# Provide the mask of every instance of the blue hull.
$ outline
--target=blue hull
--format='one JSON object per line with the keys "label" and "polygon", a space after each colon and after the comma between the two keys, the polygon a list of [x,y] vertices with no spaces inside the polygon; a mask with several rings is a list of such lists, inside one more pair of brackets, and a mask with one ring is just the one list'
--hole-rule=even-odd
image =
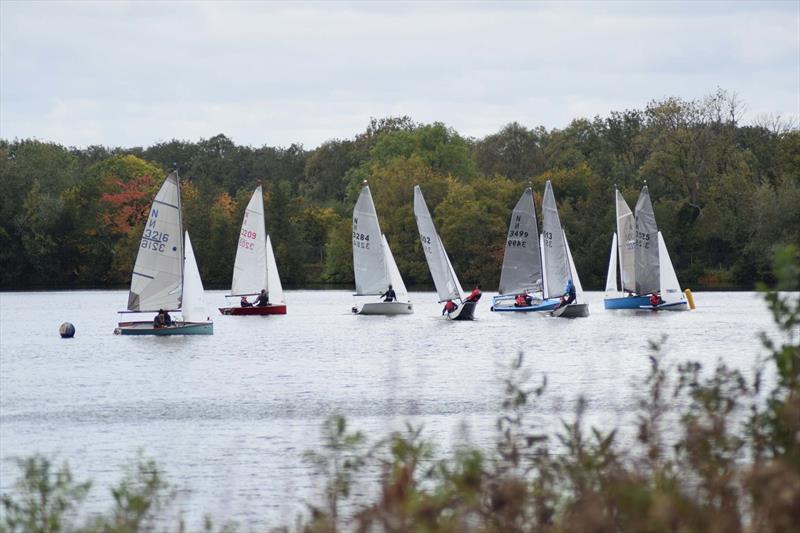
{"label": "blue hull", "polygon": [[610,298],[604,299],[604,308],[613,310],[616,309],[623,309],[640,310],[644,306],[651,307],[650,303],[649,296],[632,296],[630,297]]}
{"label": "blue hull", "polygon": [[141,335],[158,336],[187,335],[213,335],[213,322],[201,323],[178,323],[174,326],[158,328],[154,328],[152,322],[124,322],[119,324],[114,333],[122,335],[130,335],[143,336]]}
{"label": "blue hull", "polygon": [[522,307],[518,307],[513,305],[497,305],[502,301],[512,301],[514,300],[507,297],[498,296],[493,298],[493,304],[490,311],[499,312],[545,312],[552,311],[560,303],[560,299],[550,299],[542,301],[537,304]]}

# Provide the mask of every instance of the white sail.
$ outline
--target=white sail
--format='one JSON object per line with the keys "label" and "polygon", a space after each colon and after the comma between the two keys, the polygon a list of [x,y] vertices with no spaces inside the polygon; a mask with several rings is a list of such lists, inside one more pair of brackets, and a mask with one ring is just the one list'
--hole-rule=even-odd
{"label": "white sail", "polygon": [[538,232],[531,188],[527,188],[514,208],[509,225],[499,286],[498,294],[517,294],[529,291],[537,291],[542,289],[542,271],[539,244]]}
{"label": "white sail", "polygon": [[285,298],[271,242],[269,234],[268,236],[267,234],[266,241],[268,292],[270,302],[274,304],[285,304]]}
{"label": "white sail", "polygon": [[660,287],[659,260],[657,238],[658,231],[654,213],[646,184],[642,189],[635,208],[636,248],[635,247],[636,293],[640,295],[648,294],[657,292]]}
{"label": "white sail", "polygon": [[570,275],[565,241],[550,180],[546,184],[543,202],[543,247],[544,267],[546,271],[547,294],[551,297],[562,295]]}
{"label": "white sail", "polygon": [[253,194],[245,211],[239,237],[237,251],[234,265],[231,294],[237,296],[258,294],[263,289],[269,290],[267,275],[267,265],[265,239],[265,225],[262,187],[259,185]]}
{"label": "white sail", "polygon": [[[540,233],[539,239],[539,243],[540,253],[542,264],[542,276],[543,298],[547,299],[551,297],[548,290],[547,275],[546,258],[544,252],[544,235]],[[553,296],[558,296],[562,294],[559,292]]]}
{"label": "white sail", "polygon": [[127,309],[131,311],[154,312],[160,309],[175,310],[181,308],[183,259],[184,255],[181,214],[180,194],[177,173],[173,172],[166,179],[153,201],[140,244],[133,271]]}
{"label": "white sail", "polygon": [[181,310],[185,322],[207,322],[209,320],[204,297],[204,290],[188,232],[185,233],[185,259],[183,289],[183,304]]}
{"label": "white sail", "polygon": [[659,267],[660,285],[660,293],[662,300],[666,303],[672,303],[684,301],[685,297],[681,289],[663,238],[661,232],[657,233],[660,268]]}
{"label": "white sail", "polygon": [[383,240],[375,208],[370,191],[369,186],[365,185],[362,189],[353,211],[352,228],[353,261],[356,290],[356,295],[381,295],[387,290],[390,283],[388,270],[384,255]]}
{"label": "white sail", "polygon": [[414,187],[414,211],[420,236],[421,243],[440,302],[448,300],[462,300],[463,292],[453,270],[443,245],[439,237],[419,186]]}
{"label": "white sail", "polygon": [[619,287],[617,279],[617,257],[618,253],[617,246],[617,235],[615,232],[613,235],[609,260],[605,290],[605,294],[606,298],[610,298],[618,296],[619,291]]}
{"label": "white sail", "polygon": [[635,221],[634,216],[618,189],[615,189],[615,197],[619,254],[619,262],[620,276],[623,290],[634,292],[636,291],[635,264],[635,252],[636,246]]}
{"label": "white sail", "polygon": [[403,302],[409,302],[408,292],[388,244],[385,235],[382,236],[383,243],[383,247],[385,259],[389,273],[389,280],[395,292],[397,300]]}
{"label": "white sail", "polygon": [[581,304],[585,303],[583,290],[578,273],[576,269],[569,245],[564,233],[564,240],[569,267],[574,286],[575,287],[576,297],[575,304]]}

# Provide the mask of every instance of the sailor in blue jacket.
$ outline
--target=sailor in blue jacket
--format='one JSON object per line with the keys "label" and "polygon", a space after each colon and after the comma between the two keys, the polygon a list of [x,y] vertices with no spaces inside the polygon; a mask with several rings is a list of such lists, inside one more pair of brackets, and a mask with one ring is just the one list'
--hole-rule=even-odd
{"label": "sailor in blue jacket", "polygon": [[[576,291],[572,278],[568,279],[565,288],[565,292],[563,297],[562,295],[562,303],[558,306],[564,305],[568,305],[572,303],[576,300]],[[566,300],[563,298],[566,297]]]}

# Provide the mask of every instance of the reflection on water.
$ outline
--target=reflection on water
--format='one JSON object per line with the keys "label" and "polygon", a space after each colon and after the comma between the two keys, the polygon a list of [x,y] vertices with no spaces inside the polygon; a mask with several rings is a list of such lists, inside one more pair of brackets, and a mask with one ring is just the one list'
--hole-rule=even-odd
{"label": "reflection on water", "polygon": [[[220,517],[288,523],[303,509],[302,498],[314,499],[320,492],[302,459],[302,451],[319,447],[320,422],[331,413],[341,413],[375,440],[408,420],[421,423],[444,450],[466,437],[479,446],[491,446],[505,377],[513,356],[524,351],[526,366],[548,376],[548,394],[531,414],[543,425],[554,426],[580,394],[589,400],[591,420],[603,424],[626,423],[635,406],[636,388],[648,370],[648,341],[667,333],[667,354],[674,360],[695,359],[712,366],[719,358],[749,374],[761,346],[755,333],[774,330],[760,297],[752,293],[695,293],[698,310],[691,312],[633,314],[603,311],[601,293],[588,293],[591,317],[567,321],[539,316],[490,313],[490,293],[484,296],[473,323],[443,321],[434,293],[412,293],[415,315],[390,317],[351,316],[353,297],[346,291],[288,291],[288,315],[267,317],[222,317],[214,309],[225,304],[223,290],[207,294],[215,324],[214,336],[172,337],[115,337],[116,311],[128,300],[125,292],[3,293],[0,298],[0,458],[43,452],[68,460],[78,475],[96,480],[89,507],[105,509],[110,499],[104,488],[119,478],[120,468],[140,449],[157,458],[173,483],[186,489],[177,501],[190,525],[207,513]],[[16,474],[8,460],[0,462],[0,488],[6,491]],[[68,320],[78,328],[74,339],[61,340],[57,327]]]}

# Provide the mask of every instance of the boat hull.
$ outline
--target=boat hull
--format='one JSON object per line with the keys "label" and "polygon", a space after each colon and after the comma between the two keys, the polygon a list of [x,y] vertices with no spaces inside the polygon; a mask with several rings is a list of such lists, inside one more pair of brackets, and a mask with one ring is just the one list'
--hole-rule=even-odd
{"label": "boat hull", "polygon": [[114,332],[115,334],[124,335],[138,335],[160,336],[183,335],[213,335],[213,322],[177,322],[174,326],[170,326],[159,328],[154,327],[152,321],[136,321],[134,322],[120,322]]}
{"label": "boat hull", "polygon": [[676,302],[664,303],[654,306],[650,302],[649,296],[633,296],[629,297],[611,298],[604,299],[604,309],[617,310],[654,311],[662,310],[679,311],[688,309],[688,301],[682,300]]}
{"label": "boat hull", "polygon": [[[544,300],[536,304],[528,306],[522,306],[518,307],[513,304],[513,298],[500,296],[498,297],[494,297],[492,306],[490,310],[494,312],[545,312],[552,311],[557,306],[560,301],[559,299],[552,299]],[[502,302],[511,302],[511,305],[502,305]]]}
{"label": "boat hull", "polygon": [[451,320],[474,320],[474,315],[475,309],[477,306],[477,302],[464,302],[458,309],[451,313],[447,313],[447,318]]}
{"label": "boat hull", "polygon": [[650,304],[640,306],[639,309],[644,310],[658,311],[662,310],[673,311],[677,311],[688,310],[688,302],[681,300],[682,301],[668,303],[664,303],[654,306]]}
{"label": "boat hull", "polygon": [[413,305],[409,302],[373,302],[364,304],[358,312],[359,315],[394,315],[413,314]]}
{"label": "boat hull", "polygon": [[287,311],[285,304],[271,305],[260,307],[255,306],[251,307],[231,307],[219,308],[220,313],[224,315],[241,316],[253,316],[276,315],[285,315]]}
{"label": "boat hull", "polygon": [[611,310],[619,309],[622,310],[626,309],[633,310],[639,310],[643,306],[650,306],[649,296],[628,296],[630,297],[608,298],[604,299],[604,308]]}
{"label": "boat hull", "polygon": [[568,304],[570,305],[563,306],[553,310],[552,315],[553,317],[570,318],[589,317],[589,313],[588,304]]}

